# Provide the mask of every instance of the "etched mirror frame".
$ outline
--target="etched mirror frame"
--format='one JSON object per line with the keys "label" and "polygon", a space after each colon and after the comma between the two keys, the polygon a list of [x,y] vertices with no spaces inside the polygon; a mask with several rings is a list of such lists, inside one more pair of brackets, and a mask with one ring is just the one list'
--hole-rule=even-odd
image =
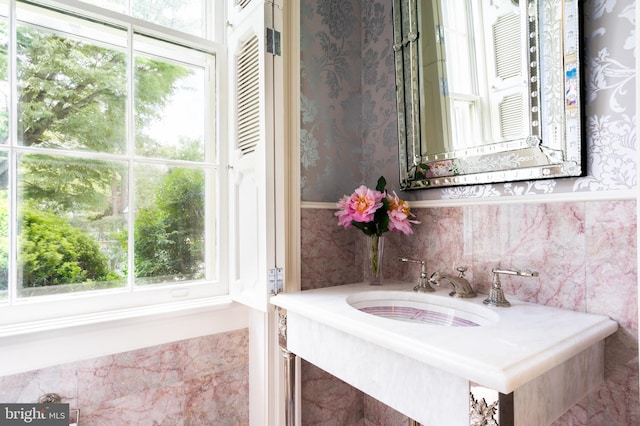
{"label": "etched mirror frame", "polygon": [[400,187],[404,190],[451,186],[578,176],[584,175],[586,162],[584,158],[580,47],[581,27],[581,9],[579,0],[526,0],[527,22],[528,97],[529,133],[527,137],[463,149],[441,152],[428,152],[424,136],[429,129],[421,128],[421,101],[424,89],[419,70],[419,44],[421,40],[417,0],[394,0],[393,7],[394,45],[396,74],[400,175]]}

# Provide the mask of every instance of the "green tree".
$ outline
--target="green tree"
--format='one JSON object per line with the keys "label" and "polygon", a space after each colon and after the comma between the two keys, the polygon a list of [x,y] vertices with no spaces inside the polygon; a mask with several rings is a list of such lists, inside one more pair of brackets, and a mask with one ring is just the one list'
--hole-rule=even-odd
{"label": "green tree", "polygon": [[[126,146],[127,61],[124,49],[112,48],[26,26],[18,26],[17,33],[18,126],[19,143],[24,146],[83,150],[111,153],[123,153]],[[112,167],[96,166],[96,162],[79,162],[75,163],[51,161],[38,166],[39,183],[25,186],[25,196],[30,199],[47,200],[51,203],[61,203],[61,208],[78,207],[96,207],[96,195],[108,196],[110,194],[96,194],[95,186],[122,179],[121,171]],[[142,129],[152,120],[156,119],[173,92],[176,81],[188,75],[189,69],[182,66],[138,56],[135,61],[135,111],[136,129]],[[0,67],[0,80],[7,80],[7,67]],[[65,188],[61,191],[58,179],[68,177]],[[25,164],[26,170],[30,171],[31,164]],[[8,133],[0,128],[0,135]],[[6,50],[2,56],[6,59]]]}
{"label": "green tree", "polygon": [[204,173],[199,170],[184,168],[176,168],[169,171],[155,191],[156,206],[141,209],[137,214],[135,224],[135,277],[154,277],[167,276],[197,278],[203,274],[204,236]]}
{"label": "green tree", "polygon": [[159,210],[165,213],[165,225],[169,238],[172,242],[171,246],[172,250],[171,265],[173,270],[177,273],[189,275],[199,274],[201,268],[204,250],[204,173],[200,170],[181,168],[175,168],[167,175],[159,187],[157,197]]}
{"label": "green tree", "polygon": [[98,244],[90,236],[69,224],[66,220],[55,214],[27,208],[24,213],[20,243],[20,259],[22,259],[22,287],[37,287],[61,284],[81,283],[89,281],[103,281],[111,278],[107,265],[107,259],[100,251]]}
{"label": "green tree", "polygon": [[[18,24],[16,43],[17,67],[18,143],[23,146],[57,149],[111,153],[125,153],[127,136],[126,117],[128,92],[126,49],[65,35],[33,26]],[[82,229],[92,230],[91,220],[107,215],[118,215],[127,207],[125,187],[127,182],[126,167],[107,161],[70,161],[69,157],[31,154],[19,158],[20,199],[25,203],[20,240],[20,255],[23,271],[23,286],[29,287],[104,280],[111,276],[105,259],[93,237],[61,218],[75,216],[73,224],[82,224]],[[176,82],[190,74],[188,67],[139,55],[134,61],[135,105],[135,126],[137,133],[157,119],[176,88]],[[136,221],[136,232],[141,238],[135,242],[146,247],[137,258],[145,274],[174,273],[176,250],[171,246],[181,239],[190,238],[175,223],[171,225],[165,211],[150,211],[137,214],[150,219],[148,225],[156,224],[159,233],[147,235],[147,222]],[[0,45],[0,81],[8,81],[8,44]],[[136,137],[136,151],[140,153],[153,152],[155,148],[146,148],[154,142],[140,133]],[[8,136],[8,109],[0,110],[0,139],[6,140]],[[8,40],[8,26],[0,21],[0,40]],[[0,254],[0,276],[6,276],[7,259]],[[0,167],[0,184],[7,183],[8,167]],[[0,206],[0,220],[7,220],[6,207]],[[156,269],[169,259],[168,271]]]}
{"label": "green tree", "polygon": [[[165,223],[165,216],[160,210],[152,208],[141,209],[137,214],[134,230],[135,260],[135,277],[157,277],[170,275],[174,272],[170,266],[171,258],[171,246],[172,242],[167,234]],[[126,232],[123,232],[122,243],[127,244]]]}

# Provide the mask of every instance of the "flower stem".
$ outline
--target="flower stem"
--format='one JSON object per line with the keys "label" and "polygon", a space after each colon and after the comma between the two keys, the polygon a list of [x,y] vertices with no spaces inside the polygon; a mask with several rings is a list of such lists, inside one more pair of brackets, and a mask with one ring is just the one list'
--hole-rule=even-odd
{"label": "flower stem", "polygon": [[371,260],[373,276],[378,278],[379,264],[379,252],[378,254],[379,246],[379,237],[377,234],[373,234],[371,238]]}

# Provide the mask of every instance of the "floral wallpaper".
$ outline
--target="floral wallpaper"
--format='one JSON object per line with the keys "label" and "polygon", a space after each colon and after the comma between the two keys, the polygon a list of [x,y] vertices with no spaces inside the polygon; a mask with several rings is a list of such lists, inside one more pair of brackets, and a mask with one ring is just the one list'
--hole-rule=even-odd
{"label": "floral wallpaper", "polygon": [[[588,175],[584,177],[446,188],[403,192],[401,197],[412,200],[434,200],[500,197],[506,202],[414,209],[422,224],[411,238],[390,232],[385,251],[384,277],[413,281],[416,271],[401,267],[394,257],[411,253],[426,260],[429,271],[469,265],[469,278],[485,293],[489,288],[491,266],[539,269],[540,279],[510,280],[505,286],[508,297],[588,312],[605,314],[620,323],[620,330],[606,341],[605,381],[599,389],[583,399],[553,425],[640,425],[638,382],[638,338],[636,200],[614,200],[619,193],[623,199],[637,186],[637,169],[635,85],[635,2],[631,0],[588,0],[583,3],[584,21],[585,135]],[[391,12],[392,0],[301,0],[301,125],[302,133],[301,182],[302,202],[325,202],[327,207],[303,204],[301,234],[301,278],[304,290],[361,281],[364,240],[359,233],[343,231],[337,224],[332,203],[361,183],[373,186],[381,174],[387,178],[389,189],[398,190],[398,159]],[[336,424],[364,426],[407,424],[407,418],[307,363],[302,364],[302,416],[304,424],[326,424],[327,419],[336,419]],[[508,203],[510,197],[522,195],[568,194],[593,193],[595,201]],[[598,201],[596,192],[606,192],[607,200]]]}
{"label": "floral wallpaper", "polygon": [[[374,185],[379,175],[385,175],[392,189],[399,189],[394,59],[392,45],[392,0],[301,0],[301,20],[312,25],[301,25],[301,172],[302,201],[333,201],[350,192],[358,182]],[[502,183],[405,192],[405,198],[417,200],[488,197],[597,191],[616,191],[634,189],[637,184],[635,96],[635,2],[631,0],[591,0],[583,2],[584,24],[584,38],[585,120],[588,175],[584,177]]]}
{"label": "floral wallpaper", "polygon": [[328,194],[335,194],[341,191],[339,181],[355,182],[360,181],[362,176],[356,165],[362,155],[361,137],[362,127],[361,59],[360,22],[360,10],[357,2],[322,0],[317,1],[302,1],[301,6],[301,21],[318,19],[323,31],[313,32],[314,26],[301,25],[301,79],[304,85],[301,92],[301,168],[306,171],[302,175],[302,190],[310,200],[318,198],[315,188],[320,188]]}

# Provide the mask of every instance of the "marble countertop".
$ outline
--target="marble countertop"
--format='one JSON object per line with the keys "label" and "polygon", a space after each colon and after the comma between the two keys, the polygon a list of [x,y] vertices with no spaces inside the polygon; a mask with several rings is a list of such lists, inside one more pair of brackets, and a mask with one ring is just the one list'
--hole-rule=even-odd
{"label": "marble countertop", "polygon": [[469,309],[486,312],[493,318],[491,324],[474,327],[450,327],[400,321],[376,316],[359,311],[347,303],[347,297],[364,292],[402,291],[414,295],[412,283],[386,282],[379,286],[371,286],[363,283],[337,286],[294,293],[284,293],[271,297],[271,303],[294,313],[426,364],[489,388],[508,393],[512,391],[612,334],[618,329],[617,323],[605,316],[589,314],[524,302],[507,297],[512,306],[505,308],[487,306],[482,303],[486,295],[479,294],[475,299],[455,299],[448,296],[449,289],[441,289],[429,294],[442,299],[443,303],[469,304]]}

